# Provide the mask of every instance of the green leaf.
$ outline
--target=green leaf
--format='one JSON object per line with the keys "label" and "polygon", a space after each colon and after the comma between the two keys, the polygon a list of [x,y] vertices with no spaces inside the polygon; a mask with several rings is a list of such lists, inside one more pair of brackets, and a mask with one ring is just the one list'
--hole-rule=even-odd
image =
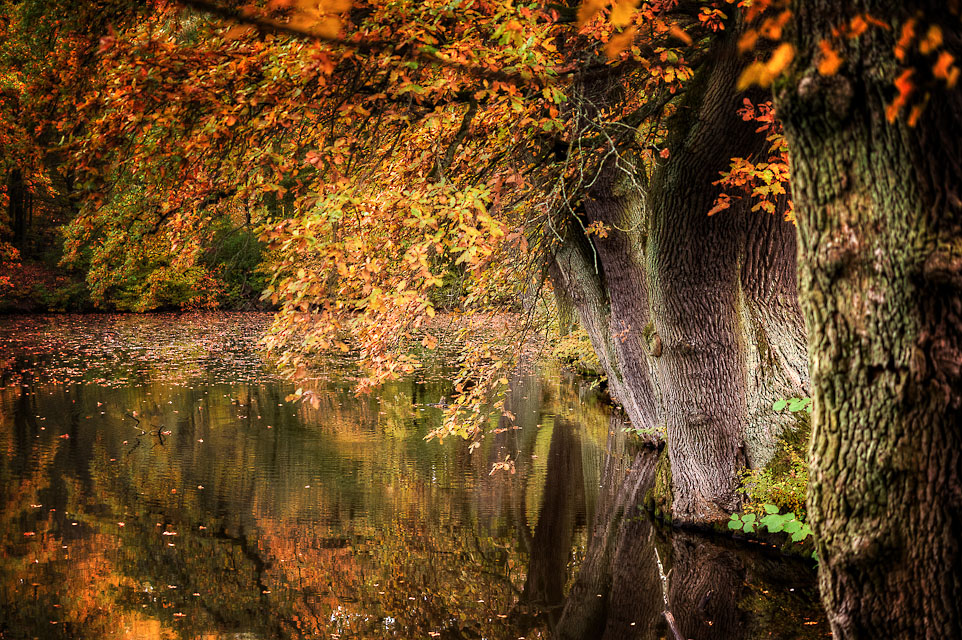
{"label": "green leaf", "polygon": [[779,399],[773,403],[772,408],[775,411],[782,411],[785,407],[787,405],[788,401],[784,399]]}
{"label": "green leaf", "polygon": [[807,538],[807,534],[803,531],[799,531],[792,534],[790,539],[794,542],[800,542]]}
{"label": "green leaf", "polygon": [[792,518],[791,514],[771,514],[764,517],[759,521],[761,525],[766,526],[770,532],[775,533],[783,531],[784,525]]}
{"label": "green leaf", "polygon": [[764,510],[769,514],[777,514],[780,510],[778,506],[771,504],[764,504]]}
{"label": "green leaf", "polygon": [[740,520],[733,517],[728,523],[728,529],[732,530],[736,530],[741,529],[742,524]]}
{"label": "green leaf", "polygon": [[752,523],[745,523],[743,527],[743,531],[747,533],[755,532],[754,531],[754,527]]}
{"label": "green leaf", "polygon": [[750,524],[755,522],[756,518],[756,514],[752,513],[747,513],[749,514],[744,514],[742,517],[742,521],[747,524]]}
{"label": "green leaf", "polygon": [[811,404],[811,398],[793,398],[789,400],[788,407],[789,411],[793,412],[797,412],[803,410],[808,410]]}
{"label": "green leaf", "polygon": [[783,530],[789,533],[794,534],[802,530],[802,523],[797,520],[793,518],[793,519],[789,521],[783,525]]}

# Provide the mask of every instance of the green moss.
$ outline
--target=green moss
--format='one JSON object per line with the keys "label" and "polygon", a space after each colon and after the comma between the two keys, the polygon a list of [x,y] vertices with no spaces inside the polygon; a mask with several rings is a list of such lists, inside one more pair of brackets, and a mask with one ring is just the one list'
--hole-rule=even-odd
{"label": "green moss", "polygon": [[642,330],[642,335],[646,343],[650,349],[655,333],[656,333],[655,328],[653,321],[649,321]]}
{"label": "green moss", "polygon": [[656,468],[653,487],[646,497],[646,506],[660,516],[670,515],[673,500],[672,489],[672,476],[667,446],[660,453]]}
{"label": "green moss", "polygon": [[605,377],[605,373],[586,332],[579,327],[563,337],[559,338],[552,350],[552,355],[562,363],[584,375],[601,377]]}

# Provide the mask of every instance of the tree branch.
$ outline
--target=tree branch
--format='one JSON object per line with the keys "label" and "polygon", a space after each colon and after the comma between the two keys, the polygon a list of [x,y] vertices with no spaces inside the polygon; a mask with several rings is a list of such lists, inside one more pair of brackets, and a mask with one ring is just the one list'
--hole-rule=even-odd
{"label": "tree branch", "polygon": [[[209,0],[177,0],[182,4],[188,7],[229,21],[252,26],[262,31],[321,42],[345,48],[363,54],[375,54],[396,49],[395,43],[384,41],[360,41],[339,37],[326,36],[307,29],[295,27],[273,19],[249,15],[239,9],[224,6]],[[418,45],[416,49],[405,56],[407,59],[454,70],[479,79],[495,81],[518,85],[532,85],[543,87],[554,83],[557,79],[550,77],[529,77],[521,73],[503,71],[478,64],[461,63],[445,59],[427,45]]]}

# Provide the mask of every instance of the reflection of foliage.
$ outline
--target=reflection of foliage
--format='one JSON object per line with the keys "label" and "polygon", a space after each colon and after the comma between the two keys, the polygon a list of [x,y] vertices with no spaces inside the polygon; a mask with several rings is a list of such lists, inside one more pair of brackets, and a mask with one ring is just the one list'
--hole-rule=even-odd
{"label": "reflection of foliage", "polygon": [[811,639],[831,637],[830,630],[823,620],[815,616],[818,612],[812,609],[811,603],[819,598],[813,589],[772,590],[769,585],[750,583],[746,585],[747,595],[738,603],[739,609],[749,612],[760,634],[752,637],[764,637],[780,638]]}
{"label": "reflection of foliage", "polygon": [[[72,638],[113,638],[127,629],[143,637],[181,638],[250,632],[261,637],[290,638],[337,633],[350,637],[484,636],[492,638],[543,637],[544,629],[516,628],[510,620],[526,577],[525,541],[519,542],[526,494],[540,491],[525,442],[543,431],[538,426],[547,407],[572,406],[591,423],[604,421],[596,403],[583,403],[577,385],[562,385],[560,393],[535,386],[512,401],[523,432],[508,428],[486,438],[472,457],[465,442],[427,443],[422,436],[441,421],[440,399],[451,391],[442,371],[425,371],[421,378],[386,383],[378,396],[355,397],[348,384],[303,379],[318,401],[292,406],[282,401],[290,386],[265,376],[259,384],[227,384],[193,364],[169,377],[164,370],[178,365],[158,359],[136,384],[115,388],[86,384],[39,387],[37,396],[14,387],[0,388],[3,500],[0,509],[6,553],[0,567],[0,598],[28,604],[3,615],[2,624],[32,637],[58,637],[67,628]],[[510,479],[488,476],[489,463],[507,451],[518,460],[518,473]],[[172,431],[164,440],[134,428],[133,411],[141,423]],[[170,353],[194,363],[193,353],[175,346]],[[134,323],[150,334],[151,318]],[[121,355],[113,366],[124,369],[128,357]]]}

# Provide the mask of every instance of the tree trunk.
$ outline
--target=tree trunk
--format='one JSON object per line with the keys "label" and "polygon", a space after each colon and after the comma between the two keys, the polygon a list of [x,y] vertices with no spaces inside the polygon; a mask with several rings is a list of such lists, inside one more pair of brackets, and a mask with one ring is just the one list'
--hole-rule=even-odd
{"label": "tree trunk", "polygon": [[665,436],[671,468],[671,516],[682,524],[720,521],[739,506],[738,472],[746,466],[760,468],[773,456],[777,438],[791,421],[770,411],[775,398],[805,394],[806,376],[802,323],[796,297],[794,228],[779,218],[749,211],[750,203],[737,201],[725,214],[707,217],[718,190],[711,184],[735,157],[749,157],[762,148],[766,140],[736,114],[742,99],[734,87],[741,65],[733,43],[721,38],[691,83],[668,129],[674,132],[667,144],[671,157],[656,168],[648,185],[608,161],[585,198],[585,225],[598,221],[610,228],[607,238],[572,237],[557,254],[549,274],[573,301],[610,380],[612,395],[624,406],[634,427]]}
{"label": "tree trunk", "polygon": [[[857,0],[842,4],[825,0],[794,1],[796,65],[778,89],[778,111],[785,124],[793,161],[793,185],[800,236],[800,298],[808,330],[814,403],[810,511],[818,541],[821,592],[836,638],[962,638],[962,456],[962,300],[962,143],[962,92],[939,81],[917,87],[913,98],[925,106],[914,128],[906,123],[907,107],[894,123],[887,122],[886,109],[896,94],[892,82],[903,70],[893,53],[906,20],[917,19],[916,32],[924,36],[931,24],[940,25],[945,45],[930,56],[920,55],[917,41],[909,46],[908,60],[920,63],[911,78],[924,84],[938,53],[947,49],[959,59],[962,37],[959,15],[950,13],[952,3]],[[872,27],[858,39],[840,45],[843,65],[835,75],[823,76],[817,72],[819,44],[857,14],[891,20],[891,28]]]}
{"label": "tree trunk", "polygon": [[13,168],[8,177],[7,191],[9,200],[9,214],[14,246],[23,253],[26,247],[27,215],[27,194],[21,170]]}

